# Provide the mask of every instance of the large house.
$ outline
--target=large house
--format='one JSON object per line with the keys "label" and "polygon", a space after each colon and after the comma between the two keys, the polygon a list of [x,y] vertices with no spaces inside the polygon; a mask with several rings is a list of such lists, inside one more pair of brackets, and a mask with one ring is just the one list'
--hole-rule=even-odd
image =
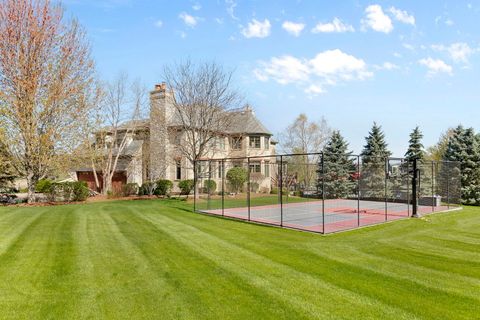
{"label": "large house", "polygon": [[[164,83],[155,86],[154,90],[150,92],[150,118],[134,122],[135,130],[129,134],[127,145],[120,155],[119,160],[113,180],[113,188],[117,190],[127,183],[136,183],[141,186],[143,182],[161,179],[173,180],[175,189],[179,180],[193,179],[193,166],[177,149],[185,137],[177,120],[173,104],[173,93],[167,90]],[[230,111],[229,116],[233,118],[227,131],[219,133],[204,160],[212,159],[252,157],[248,165],[245,165],[246,161],[227,161],[222,168],[219,161],[211,161],[209,165],[211,172],[207,175],[211,180],[216,180],[218,186],[225,171],[234,166],[247,166],[251,173],[260,177],[258,188],[267,192],[271,189],[270,167],[275,161],[275,142],[271,140],[272,135],[256,117],[251,107],[247,105],[244,109],[237,111]],[[86,181],[91,189],[96,189],[94,176],[91,168],[76,169],[75,175],[78,180]],[[127,123],[120,131],[120,135],[127,133],[127,127],[132,127],[132,123]],[[207,161],[200,164],[205,169]]]}

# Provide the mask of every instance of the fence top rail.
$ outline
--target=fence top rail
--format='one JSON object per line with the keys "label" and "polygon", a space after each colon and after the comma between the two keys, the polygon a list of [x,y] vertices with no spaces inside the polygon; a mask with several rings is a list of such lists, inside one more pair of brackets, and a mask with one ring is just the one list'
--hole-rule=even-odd
{"label": "fence top rail", "polygon": [[[275,158],[289,157],[300,156],[322,156],[325,152],[310,152],[308,153],[287,153],[283,154],[263,155],[250,156],[234,157],[212,158],[204,159],[199,159],[193,161],[195,162],[223,161],[247,160],[252,159]],[[457,161],[445,160],[423,160],[424,163],[454,163],[459,164],[462,162]],[[404,161],[408,162],[407,158],[397,157],[377,157],[380,159],[398,161]],[[360,159],[365,156],[354,154],[348,155],[353,158],[355,157]]]}

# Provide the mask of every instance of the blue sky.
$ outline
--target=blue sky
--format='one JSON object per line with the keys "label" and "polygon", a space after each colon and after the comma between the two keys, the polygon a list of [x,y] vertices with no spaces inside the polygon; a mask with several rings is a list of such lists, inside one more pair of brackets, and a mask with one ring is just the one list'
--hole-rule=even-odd
{"label": "blue sky", "polygon": [[422,130],[426,147],[436,142],[441,132],[460,123],[478,128],[480,116],[480,72],[480,1],[474,1],[299,1],[258,1],[223,0],[201,1],[67,0],[63,2],[68,15],[76,16],[87,29],[100,76],[109,80],[121,71],[127,71],[133,79],[139,77],[149,88],[162,80],[162,66],[188,58],[201,61],[214,60],[235,71],[235,83],[255,110],[257,115],[273,133],[279,133],[300,113],[306,113],[310,119],[320,119],[323,115],[333,128],[340,130],[350,143],[352,150],[360,152],[366,135],[374,121],[382,125],[390,148],[397,157],[403,155],[407,145],[409,132],[418,124]]}

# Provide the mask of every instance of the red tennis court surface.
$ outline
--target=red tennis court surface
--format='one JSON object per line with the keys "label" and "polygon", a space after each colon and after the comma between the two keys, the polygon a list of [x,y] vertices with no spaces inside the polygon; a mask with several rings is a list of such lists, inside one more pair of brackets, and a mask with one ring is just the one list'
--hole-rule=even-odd
{"label": "red tennis court surface", "polygon": [[[303,202],[297,203],[288,203],[258,206],[244,207],[240,207],[220,209],[207,209],[200,210],[200,212],[268,224],[298,229],[315,232],[328,233],[357,228],[363,226],[382,223],[384,222],[408,218],[411,214],[411,205],[404,203],[359,200],[339,199]],[[424,214],[449,210],[448,206],[418,206],[418,214]]]}

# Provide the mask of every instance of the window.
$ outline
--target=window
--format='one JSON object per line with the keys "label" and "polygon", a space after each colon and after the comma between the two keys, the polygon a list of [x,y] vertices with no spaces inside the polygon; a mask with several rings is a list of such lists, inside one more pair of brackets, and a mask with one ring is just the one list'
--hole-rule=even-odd
{"label": "window", "polygon": [[177,161],[176,162],[176,180],[181,180],[182,176],[182,174],[181,161],[179,160]]}
{"label": "window", "polygon": [[224,137],[221,137],[217,138],[217,145],[218,149],[223,150],[225,150],[225,139]]}
{"label": "window", "polygon": [[255,148],[259,149],[261,146],[261,142],[260,136],[250,136],[249,139],[249,144],[250,148]]}
{"label": "window", "polygon": [[269,177],[270,175],[270,164],[269,162],[265,162],[264,165],[264,173],[265,177]]}
{"label": "window", "polygon": [[218,163],[218,178],[221,178],[219,179],[223,178],[223,164],[220,160]]}
{"label": "window", "polygon": [[232,137],[231,142],[231,148],[235,150],[239,150],[242,149],[242,137]]}
{"label": "window", "polygon": [[268,150],[270,146],[270,138],[268,137],[264,137],[264,149]]}
{"label": "window", "polygon": [[261,164],[259,163],[250,163],[249,167],[250,169],[250,173],[261,173]]}

